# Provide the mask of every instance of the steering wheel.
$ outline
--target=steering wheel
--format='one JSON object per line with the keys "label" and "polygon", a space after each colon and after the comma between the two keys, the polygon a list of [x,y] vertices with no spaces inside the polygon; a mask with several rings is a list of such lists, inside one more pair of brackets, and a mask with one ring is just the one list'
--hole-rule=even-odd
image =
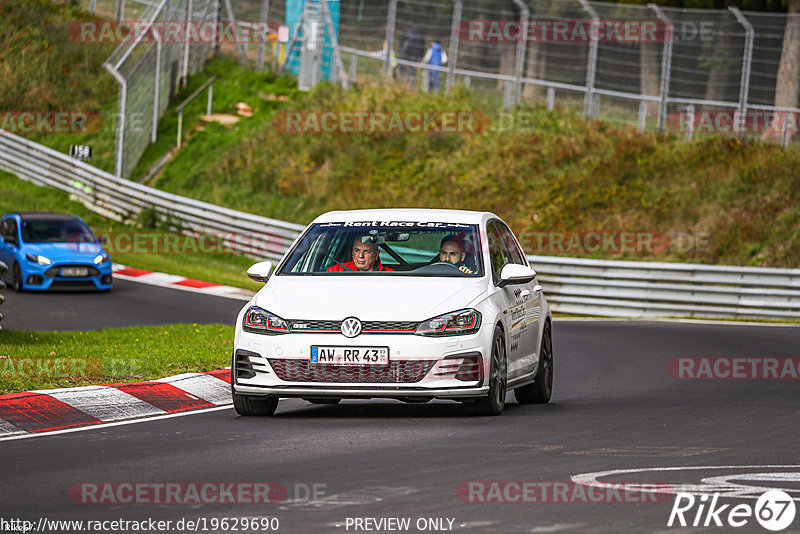
{"label": "steering wheel", "polygon": [[449,262],[438,261],[432,264],[433,265],[446,265],[456,270],[460,271],[460,267],[459,266]]}
{"label": "steering wheel", "polygon": [[441,274],[445,274],[449,273],[451,269],[457,272],[461,273],[459,266],[448,262],[434,262],[436,263],[427,264],[417,268],[413,272],[422,273],[429,273],[433,274],[437,273]]}

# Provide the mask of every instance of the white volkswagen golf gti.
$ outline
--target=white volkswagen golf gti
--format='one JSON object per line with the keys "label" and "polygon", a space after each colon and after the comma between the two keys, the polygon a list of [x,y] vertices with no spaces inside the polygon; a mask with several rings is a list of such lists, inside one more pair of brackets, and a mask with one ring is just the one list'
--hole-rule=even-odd
{"label": "white volkswagen golf gti", "polygon": [[248,270],[248,276],[266,284],[239,313],[235,335],[231,379],[234,407],[240,415],[273,415],[280,398],[301,398],[315,404],[335,404],[344,398],[390,398],[410,402],[426,402],[434,398],[460,401],[472,414],[499,415],[504,408],[507,390],[512,388],[519,403],[548,403],[553,385],[552,315],[544,295],[516,237],[499,217],[488,212],[423,209],[377,209],[330,212],[320,216],[305,229],[272,273],[272,262],[257,263]]}

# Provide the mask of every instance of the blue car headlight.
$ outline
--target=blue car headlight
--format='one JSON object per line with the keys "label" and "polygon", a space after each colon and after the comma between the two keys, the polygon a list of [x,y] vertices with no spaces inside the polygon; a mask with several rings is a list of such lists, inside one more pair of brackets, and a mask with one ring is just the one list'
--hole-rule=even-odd
{"label": "blue car headlight", "polygon": [[36,263],[40,265],[49,265],[52,263],[50,259],[44,256],[40,255],[35,256],[31,253],[26,254],[26,259],[32,263]]}
{"label": "blue car headlight", "polygon": [[93,262],[95,265],[99,265],[107,262],[111,259],[110,258],[107,252],[103,250],[102,254],[99,255],[94,258]]}

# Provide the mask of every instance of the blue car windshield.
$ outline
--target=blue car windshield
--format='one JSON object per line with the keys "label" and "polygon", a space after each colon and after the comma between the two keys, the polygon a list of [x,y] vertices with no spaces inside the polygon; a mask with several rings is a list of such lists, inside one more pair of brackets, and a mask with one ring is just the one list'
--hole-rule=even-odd
{"label": "blue car windshield", "polygon": [[97,239],[89,228],[84,224],[76,220],[26,220],[22,222],[21,233],[23,241],[29,243],[95,243]]}
{"label": "blue car windshield", "polygon": [[279,273],[283,275],[311,275],[334,276],[340,275],[377,274],[389,276],[406,275],[436,277],[479,277],[484,274],[480,251],[480,240],[477,225],[430,221],[364,221],[360,222],[337,222],[316,224],[310,228],[289,254]]}

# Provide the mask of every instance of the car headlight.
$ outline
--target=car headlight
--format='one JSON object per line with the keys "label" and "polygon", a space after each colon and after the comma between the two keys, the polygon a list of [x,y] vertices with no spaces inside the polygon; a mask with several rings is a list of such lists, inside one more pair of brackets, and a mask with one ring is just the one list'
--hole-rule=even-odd
{"label": "car headlight", "polygon": [[477,332],[481,323],[481,314],[477,310],[471,309],[464,309],[426,320],[420,323],[415,332],[416,335],[431,336],[448,336],[470,334]]}
{"label": "car headlight", "polygon": [[289,333],[288,323],[283,319],[267,311],[256,306],[252,306],[247,311],[243,320],[243,329],[248,332],[264,334],[282,334]]}
{"label": "car headlight", "polygon": [[108,252],[103,251],[100,255],[96,256],[93,261],[95,265],[98,265],[106,262],[110,259],[108,254],[106,253]]}
{"label": "car headlight", "polygon": [[50,259],[46,257],[39,255],[35,256],[32,254],[27,254],[25,258],[34,263],[41,265],[49,265],[52,263]]}

